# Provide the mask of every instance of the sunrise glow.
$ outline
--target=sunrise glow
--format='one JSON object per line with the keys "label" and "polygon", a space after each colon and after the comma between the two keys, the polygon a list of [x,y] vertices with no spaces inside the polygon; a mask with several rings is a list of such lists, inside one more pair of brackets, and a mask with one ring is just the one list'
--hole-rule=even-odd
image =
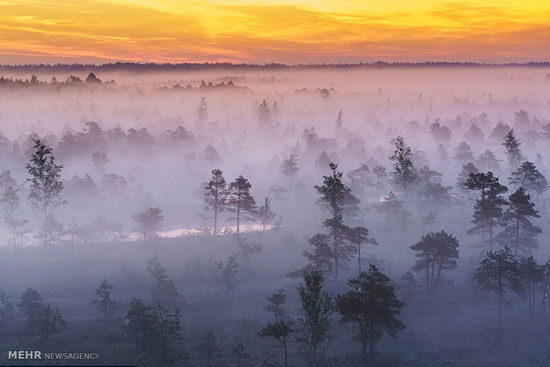
{"label": "sunrise glow", "polygon": [[110,61],[191,62],[217,61],[302,63],[307,62],[414,61],[438,60],[451,61],[506,62],[546,61],[550,55],[550,2],[543,0],[524,1],[516,0],[486,1],[481,0],[443,1],[428,0],[420,1],[393,0],[381,1],[335,0],[233,0],[194,0],[44,0],[0,0],[0,63],[38,62],[106,62]]}

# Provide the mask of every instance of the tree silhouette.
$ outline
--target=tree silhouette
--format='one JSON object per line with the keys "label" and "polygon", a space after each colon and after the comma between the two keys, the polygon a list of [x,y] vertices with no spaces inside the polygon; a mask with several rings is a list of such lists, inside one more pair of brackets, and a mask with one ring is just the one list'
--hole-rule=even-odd
{"label": "tree silhouette", "polygon": [[505,302],[505,294],[508,289],[517,293],[521,292],[521,283],[518,263],[509,247],[494,252],[488,252],[481,262],[480,267],[475,271],[474,279],[480,286],[484,290],[497,293],[498,297],[498,315],[500,321],[502,318],[502,306]]}
{"label": "tree silhouette", "polygon": [[205,188],[204,197],[205,210],[213,211],[214,217],[214,222],[213,235],[216,237],[218,233],[218,219],[221,212],[223,212],[226,207],[227,202],[226,201],[229,193],[225,179],[222,171],[218,169],[214,169],[212,172],[212,177]]}
{"label": "tree silhouette", "polygon": [[411,249],[418,252],[416,256],[418,259],[414,266],[414,271],[421,271],[425,272],[426,278],[426,288],[428,294],[432,294],[437,288],[440,282],[440,277],[443,270],[456,268],[456,260],[458,257],[458,248],[459,244],[457,239],[444,231],[438,232],[431,232],[421,238],[423,239],[411,246]]}
{"label": "tree silhouette", "polygon": [[143,211],[136,214],[131,217],[138,225],[143,237],[143,241],[149,240],[161,228],[161,224],[164,218],[161,214],[162,210],[157,207],[149,207]]}
{"label": "tree silhouette", "polygon": [[398,136],[395,140],[395,150],[393,154],[390,158],[393,162],[393,170],[392,174],[395,186],[400,188],[407,195],[409,188],[416,179],[416,174],[413,166],[412,157],[413,156],[411,148],[405,144],[404,137]]}
{"label": "tree silhouette", "polygon": [[107,330],[109,316],[111,315],[114,310],[115,302],[112,296],[113,287],[105,278],[100,285],[95,291],[95,293],[99,298],[93,301],[96,304],[103,314],[104,322],[104,329]]}
{"label": "tree silhouette", "polygon": [[515,134],[514,129],[510,129],[506,134],[504,138],[504,142],[502,144],[505,148],[510,168],[513,169],[517,167],[521,163],[522,156],[520,148],[521,144],[519,140],[516,138]]}
{"label": "tree silhouette", "polygon": [[328,292],[323,290],[324,279],[322,273],[316,270],[309,272],[305,272],[303,278],[305,282],[298,287],[301,304],[302,320],[304,327],[302,336],[297,339],[307,352],[308,360],[308,365],[312,367],[316,365],[318,347],[328,338],[328,333],[330,329],[330,322],[329,317],[334,311],[333,297]]}
{"label": "tree silhouette", "polygon": [[371,264],[368,271],[360,273],[359,278],[349,280],[348,283],[352,290],[343,295],[338,295],[336,299],[336,308],[342,317],[342,321],[350,321],[356,323],[359,329],[359,335],[355,338],[361,341],[362,352],[365,357],[367,356],[367,350],[372,357],[375,345],[382,337],[384,332],[393,337],[396,337],[397,333],[405,328],[405,324],[397,318],[400,313],[404,303],[398,300],[391,285],[391,280],[377,269],[375,265]]}
{"label": "tree silhouette", "polygon": [[252,186],[246,178],[241,175],[229,184],[229,195],[227,201],[227,209],[231,212],[235,213],[235,218],[237,222],[236,234],[240,234],[240,226],[241,218],[243,215],[249,220],[253,219],[256,214],[256,202],[249,192]]}
{"label": "tree silhouette", "polygon": [[530,218],[539,218],[540,216],[535,208],[535,204],[530,201],[530,195],[526,193],[521,187],[508,197],[508,207],[502,216],[501,223],[504,229],[499,235],[500,242],[507,246],[512,247],[516,256],[520,249],[523,253],[528,253],[533,249],[538,248],[537,234],[542,233],[542,229],[532,224]]}

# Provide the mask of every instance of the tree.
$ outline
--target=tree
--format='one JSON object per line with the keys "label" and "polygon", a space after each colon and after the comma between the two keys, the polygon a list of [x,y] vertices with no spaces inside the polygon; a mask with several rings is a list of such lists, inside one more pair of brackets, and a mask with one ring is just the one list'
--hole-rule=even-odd
{"label": "tree", "polygon": [[308,358],[308,365],[312,367],[316,365],[317,352],[320,345],[327,339],[330,328],[330,322],[329,317],[334,311],[334,304],[332,295],[326,291],[323,290],[324,280],[322,273],[316,270],[309,272],[305,272],[303,278],[305,282],[298,287],[301,305],[302,320],[304,328],[303,335],[297,340],[306,351]]}
{"label": "tree", "polygon": [[550,293],[550,259],[543,265],[541,265],[541,270],[542,274],[540,283],[541,293],[542,291],[541,297],[540,310],[540,314],[544,320],[546,312],[547,304],[547,299]]}
{"label": "tree", "polygon": [[480,155],[476,161],[477,166],[478,166],[483,170],[496,172],[500,171],[500,164],[501,160],[497,159],[495,155],[491,150],[487,149],[486,150],[486,151]]}
{"label": "tree", "polygon": [[484,236],[488,234],[489,250],[493,251],[494,229],[498,224],[503,215],[503,211],[502,206],[507,203],[505,198],[500,195],[508,191],[507,187],[499,183],[499,179],[493,176],[492,172],[487,173],[472,173],[464,185],[470,190],[475,190],[480,192],[480,196],[476,201],[474,208],[473,218],[471,222],[474,226],[468,230],[468,234],[477,234],[481,233]]}
{"label": "tree", "polygon": [[219,352],[219,348],[217,340],[215,335],[212,330],[208,330],[207,333],[200,337],[201,341],[199,345],[199,350],[206,360],[206,367],[212,367],[212,361]]}
{"label": "tree", "polygon": [[378,244],[376,240],[369,237],[369,230],[362,226],[358,226],[349,229],[346,233],[347,239],[352,245],[356,247],[356,250],[358,262],[358,267],[359,275],[362,271],[361,254],[361,249],[364,244],[369,244],[376,245]]}
{"label": "tree", "polygon": [[520,276],[523,283],[522,288],[527,291],[528,305],[528,310],[530,318],[534,317],[536,308],[536,291],[540,282],[544,279],[544,266],[539,265],[533,257],[534,256],[528,256],[530,257],[520,259],[518,266]]}
{"label": "tree", "polygon": [[293,331],[294,331],[286,321],[280,321],[273,324],[269,323],[263,328],[262,328],[258,334],[261,338],[270,337],[275,339],[280,343],[284,350],[284,366],[288,367],[288,338]]}
{"label": "tree", "polygon": [[537,234],[542,233],[542,229],[532,224],[530,218],[539,218],[540,216],[535,208],[535,204],[530,201],[530,195],[526,193],[524,189],[520,187],[514,193],[509,196],[508,207],[504,213],[501,220],[501,224],[505,229],[499,235],[500,242],[514,249],[514,256],[520,250],[524,253],[528,253],[533,249],[538,248]]}
{"label": "tree", "polygon": [[150,317],[150,312],[152,308],[144,304],[141,299],[133,298],[130,304],[130,306],[125,317],[125,325],[123,328],[127,334],[133,335],[135,339],[136,348],[138,351],[145,349],[145,337],[147,330],[147,328],[151,322]]}
{"label": "tree", "polygon": [[202,155],[202,159],[203,159],[211,165],[218,164],[222,162],[222,160],[219,154],[215,148],[215,147],[211,145],[207,145],[204,150]]}
{"label": "tree", "polygon": [[99,150],[98,150],[92,153],[92,161],[95,167],[98,171],[103,172],[105,166],[109,161],[109,159],[106,153]]}
{"label": "tree", "polygon": [[229,194],[227,202],[227,207],[230,212],[236,213],[235,219],[237,220],[237,225],[236,232],[238,236],[240,233],[240,222],[243,215],[248,219],[253,219],[256,213],[256,202],[249,192],[252,186],[247,179],[241,175],[229,184]]}
{"label": "tree", "polygon": [[258,209],[258,218],[260,222],[262,227],[262,231],[265,231],[274,221],[276,217],[276,213],[271,209],[271,199],[268,197],[266,197],[263,205],[261,205]]}
{"label": "tree", "polygon": [[413,251],[419,251],[416,255],[418,259],[413,268],[416,271],[421,271],[425,272],[426,278],[426,285],[427,293],[430,294],[436,290],[440,282],[441,270],[457,268],[456,260],[459,256],[458,249],[459,244],[457,239],[452,235],[448,234],[444,231],[438,232],[431,232],[421,238],[421,240],[410,247]]}
{"label": "tree", "polygon": [[343,122],[342,111],[341,109],[338,113],[336,121],[336,128],[341,128],[343,126]]}
{"label": "tree", "polygon": [[404,234],[405,234],[409,224],[409,219],[412,214],[406,209],[405,209],[403,201],[399,200],[393,192],[394,191],[390,191],[389,195],[377,206],[377,211],[385,217],[388,223],[393,223],[397,225],[402,229]]}
{"label": "tree", "polygon": [[39,294],[36,290],[28,287],[21,297],[17,307],[24,313],[27,320],[27,324],[30,328],[35,326],[38,320],[41,307],[41,303],[42,299]]}
{"label": "tree", "polygon": [[161,224],[164,219],[162,215],[162,210],[157,207],[149,207],[143,211],[136,214],[132,216],[132,219],[138,223],[139,229],[143,236],[143,241],[149,240],[161,228]]}
{"label": "tree", "polygon": [[228,194],[227,184],[222,171],[218,169],[214,169],[212,172],[212,177],[205,188],[204,197],[205,210],[213,211],[214,217],[214,222],[213,235],[217,237],[218,231],[218,219],[219,215],[226,207],[226,202]]}
{"label": "tree", "polygon": [[159,302],[156,307],[152,308],[148,318],[150,322],[145,332],[145,350],[152,360],[154,366],[174,366],[177,360],[187,353],[180,349],[181,340],[183,339],[181,335],[181,313],[178,308],[172,313],[166,310]]}
{"label": "tree", "polygon": [[504,142],[502,144],[505,148],[506,152],[505,152],[508,159],[509,165],[511,169],[515,169],[521,162],[522,156],[520,148],[521,144],[519,140],[515,137],[514,129],[510,129],[506,134],[504,138]]}
{"label": "tree", "polygon": [[469,162],[473,162],[474,160],[474,156],[471,148],[469,144],[462,142],[455,148],[454,153],[454,159],[458,161],[461,165],[463,165]]}
{"label": "tree", "polygon": [[398,300],[391,285],[391,280],[385,275],[379,271],[375,265],[371,264],[368,271],[360,273],[358,279],[351,279],[348,283],[352,290],[343,295],[338,295],[336,299],[336,308],[342,317],[342,321],[350,321],[356,323],[359,329],[359,334],[356,338],[361,341],[363,355],[367,357],[367,348],[370,355],[373,355],[375,345],[382,337],[384,332],[395,338],[399,331],[405,329],[406,325],[397,318],[400,313],[404,303]]}
{"label": "tree", "polygon": [[173,366],[176,361],[187,353],[183,350],[178,350],[182,339],[181,334],[181,312],[177,308],[172,314],[159,304],[155,307],[146,306],[140,299],[133,298],[128,311],[125,317],[125,325],[123,328],[126,333],[134,336],[137,350],[141,355],[150,358],[150,365],[159,366]]}
{"label": "tree", "polygon": [[49,336],[54,333],[60,333],[67,323],[63,318],[61,313],[59,307],[52,307],[49,303],[45,305],[40,305],[37,322],[35,328],[39,333],[43,340],[48,340]]}
{"label": "tree", "polygon": [[288,158],[284,159],[281,170],[283,175],[287,178],[289,179],[289,191],[291,191],[293,181],[298,174],[299,172],[298,159],[296,154],[291,154]]}
{"label": "tree", "polygon": [[258,115],[259,121],[265,124],[271,124],[272,122],[272,113],[268,103],[265,99],[259,104],[258,109]]}
{"label": "tree", "polygon": [[337,278],[340,267],[345,267],[353,254],[353,247],[346,243],[346,239],[345,234],[349,228],[343,223],[343,216],[347,208],[350,215],[355,212],[358,201],[353,195],[348,187],[342,182],[342,172],[337,172],[337,164],[331,163],[330,168],[333,173],[329,176],[323,176],[323,186],[314,186],[321,197],[317,201],[329,209],[331,217],[324,221],[323,226],[328,229],[332,244],[332,253],[334,261],[334,279]]}
{"label": "tree", "polygon": [[436,213],[432,212],[428,212],[427,214],[423,215],[421,219],[422,223],[422,236],[426,235],[425,234],[425,230],[427,226],[435,224],[437,221],[437,217]]}
{"label": "tree", "polygon": [[548,189],[548,184],[543,174],[538,170],[534,164],[528,161],[524,161],[521,165],[516,171],[512,172],[509,178],[509,184],[513,186],[519,187],[523,187],[527,191],[536,192],[537,196],[537,203],[539,195]]}
{"label": "tree", "polygon": [[313,247],[313,252],[304,251],[303,254],[310,262],[311,268],[315,269],[325,275],[333,275],[333,265],[332,265],[334,257],[331,245],[331,237],[325,234],[319,233],[312,237],[308,240],[309,244]]}
{"label": "tree", "polygon": [[[34,207],[43,213],[44,224],[51,214],[53,210],[64,202],[61,197],[63,190],[63,184],[61,180],[61,173],[63,166],[55,163],[55,158],[51,148],[47,147],[41,140],[36,139],[33,146],[34,152],[30,159],[30,163],[25,166],[30,176],[27,180],[30,184],[29,199]],[[46,231],[49,228],[44,225]]]}
{"label": "tree", "polygon": [[249,264],[251,256],[255,255],[261,252],[262,248],[260,244],[254,243],[256,242],[249,243],[247,239],[243,237],[237,235],[233,237],[234,242],[239,249],[238,255],[239,255],[244,259],[245,270],[249,270]]}
{"label": "tree", "polygon": [[0,327],[5,328],[7,322],[12,319],[14,311],[13,303],[10,296],[3,290],[0,290]]}
{"label": "tree", "polygon": [[246,347],[240,343],[237,343],[232,349],[231,355],[236,362],[237,367],[242,367],[244,362],[250,357],[250,354],[246,351]]}
{"label": "tree", "polygon": [[286,302],[286,295],[283,289],[280,289],[272,294],[271,296],[267,297],[269,304],[264,307],[264,311],[274,313],[275,323],[278,323],[281,318],[287,313],[283,306]]}
{"label": "tree", "polygon": [[467,187],[466,184],[471,174],[475,174],[479,173],[479,169],[472,163],[468,163],[464,165],[463,165],[461,171],[458,176],[456,186],[459,191],[461,195],[464,195]]}
{"label": "tree", "polygon": [[99,297],[93,302],[96,304],[103,314],[104,322],[104,326],[105,330],[107,329],[109,316],[113,313],[116,302],[112,298],[112,291],[114,287],[105,279],[101,283],[99,287],[95,290],[95,294]]}
{"label": "tree", "polygon": [[147,261],[146,269],[150,276],[153,282],[153,286],[151,287],[151,291],[154,299],[159,302],[164,301],[168,298],[180,297],[180,294],[172,280],[168,276],[167,269],[161,265],[159,259],[156,254],[153,258]]}
{"label": "tree", "polygon": [[25,232],[21,228],[25,226],[28,222],[26,219],[20,219],[20,212],[21,202],[18,193],[19,190],[12,187],[7,187],[0,196],[0,206],[3,212],[3,222],[8,226],[9,245],[15,248],[19,247],[21,238]]}
{"label": "tree", "polygon": [[216,265],[222,276],[225,291],[232,291],[234,288],[234,279],[238,271],[239,264],[238,263],[235,255],[233,255],[228,257],[228,259],[226,263],[221,262],[217,262]]}
{"label": "tree", "polygon": [[395,149],[394,153],[390,158],[393,162],[393,170],[392,174],[395,186],[401,188],[403,192],[407,195],[409,188],[416,179],[416,174],[414,170],[412,159],[413,154],[411,148],[405,144],[404,137],[398,136],[395,141]]}
{"label": "tree", "polygon": [[448,126],[444,125],[443,125],[439,122],[439,118],[437,118],[434,123],[433,122],[430,126],[430,134],[433,135],[436,140],[437,141],[441,143],[442,142],[447,142],[450,140],[451,136],[451,131]]}
{"label": "tree", "polygon": [[350,171],[347,175],[351,181],[351,186],[354,190],[358,189],[360,198],[363,199],[365,194],[365,189],[370,180],[368,175],[370,171],[369,167],[365,164],[361,164],[357,169]]}
{"label": "tree", "polygon": [[505,297],[506,290],[510,290],[517,293],[521,292],[521,283],[518,263],[509,247],[494,252],[488,252],[481,262],[480,266],[476,271],[474,275],[475,280],[483,290],[497,293],[498,297],[498,315],[500,321],[502,318],[502,305],[506,302]]}
{"label": "tree", "polygon": [[206,101],[205,97],[202,97],[198,107],[195,113],[198,122],[202,124],[203,123],[207,121],[208,117],[208,110]]}

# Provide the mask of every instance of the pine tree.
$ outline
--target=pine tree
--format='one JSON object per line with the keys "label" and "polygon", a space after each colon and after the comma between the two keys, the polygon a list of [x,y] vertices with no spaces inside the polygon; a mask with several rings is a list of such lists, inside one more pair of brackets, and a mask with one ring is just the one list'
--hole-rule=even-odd
{"label": "pine tree", "polygon": [[509,247],[494,252],[488,252],[481,262],[480,267],[475,271],[474,279],[480,286],[484,290],[497,293],[498,297],[498,315],[500,321],[502,318],[502,305],[506,302],[505,293],[509,290],[517,293],[521,292],[521,282],[518,263]]}
{"label": "pine tree", "polygon": [[261,338],[271,337],[278,341],[284,349],[284,357],[285,367],[288,367],[288,338],[294,331],[291,327],[289,322],[282,320],[282,317],[287,313],[283,306],[286,301],[286,296],[283,289],[276,292],[266,299],[270,302],[264,309],[267,312],[273,312],[275,320],[274,324],[268,323],[266,327],[262,328],[258,334]]}
{"label": "pine tree", "polygon": [[530,256],[526,258],[522,258],[519,262],[519,271],[521,279],[523,283],[522,288],[527,291],[526,295],[528,299],[528,310],[530,318],[534,317],[536,310],[536,291],[540,283],[543,279],[544,275],[544,266],[539,265],[533,257],[534,256]]}
{"label": "pine tree", "polygon": [[218,169],[214,169],[212,172],[212,177],[205,188],[204,197],[205,210],[213,211],[214,219],[214,223],[213,234],[215,238],[218,234],[218,219],[221,212],[223,212],[226,207],[226,202],[228,194],[227,184],[222,171]]}
{"label": "pine tree", "polygon": [[393,337],[396,337],[397,333],[405,329],[406,325],[397,318],[400,313],[404,303],[398,300],[391,285],[391,280],[377,269],[375,265],[371,264],[367,272],[361,272],[357,279],[351,279],[348,283],[352,290],[343,295],[338,295],[336,299],[336,309],[342,316],[342,321],[350,321],[356,323],[359,329],[359,335],[355,338],[360,340],[363,354],[366,358],[368,352],[372,357],[375,345],[382,337],[384,332]]}
{"label": "pine tree", "polygon": [[164,219],[162,215],[162,210],[157,207],[149,207],[143,211],[135,214],[132,218],[138,225],[140,231],[143,237],[143,241],[146,241],[152,238],[161,227],[161,224]]}
{"label": "pine tree", "polygon": [[273,324],[269,322],[264,328],[263,327],[257,335],[262,338],[269,337],[273,338],[279,342],[283,348],[284,352],[284,366],[288,367],[288,338],[294,331],[290,326],[288,322],[280,321]]}
{"label": "pine tree", "polygon": [[115,303],[116,303],[112,297],[112,292],[114,288],[105,278],[100,285],[95,291],[95,294],[99,297],[94,301],[95,305],[96,303],[103,314],[104,322],[104,329],[107,330],[109,316],[111,315],[114,310]]}
{"label": "pine tree", "polygon": [[469,162],[473,162],[474,161],[474,157],[473,152],[470,145],[464,142],[462,142],[455,148],[454,153],[454,159],[458,161],[462,165],[463,165]]}
{"label": "pine tree", "polygon": [[199,350],[204,357],[206,361],[206,366],[211,367],[213,360],[219,352],[219,347],[216,336],[212,330],[208,330],[207,333],[201,336],[201,342],[199,345]]}
{"label": "pine tree", "polygon": [[393,165],[394,169],[392,173],[395,186],[401,188],[406,196],[410,188],[410,187],[416,179],[416,174],[413,166],[412,157],[413,156],[411,148],[405,144],[404,137],[398,136],[395,141],[395,148],[394,154],[389,158],[394,162]]}
{"label": "pine tree", "polygon": [[243,215],[248,219],[254,219],[257,210],[255,201],[249,192],[252,186],[246,178],[241,175],[229,184],[229,195],[227,201],[227,210],[236,214],[235,219],[237,220],[236,233],[240,235],[240,226],[241,218]]}
{"label": "pine tree", "polygon": [[271,209],[271,199],[268,197],[266,197],[263,205],[261,205],[258,209],[258,218],[262,227],[262,231],[265,231],[274,221],[276,217],[276,213]]}
{"label": "pine tree", "polygon": [[179,297],[180,294],[176,287],[174,283],[168,276],[168,272],[166,268],[160,264],[159,258],[156,254],[153,258],[147,261],[146,269],[150,276],[154,286],[151,287],[151,292],[154,299],[159,302],[163,302],[167,300],[172,298]]}
{"label": "pine tree", "polygon": [[331,237],[325,234],[319,233],[311,237],[308,241],[313,248],[312,252],[304,251],[303,254],[308,260],[310,263],[310,267],[321,272],[322,274],[327,275],[333,275],[333,264],[334,258],[332,249],[331,244]]}
{"label": "pine tree", "polygon": [[487,149],[486,150],[486,151],[480,155],[476,161],[476,165],[478,166],[483,170],[497,172],[501,171],[500,170],[500,164],[501,160],[497,159],[495,155],[491,150]]}
{"label": "pine tree", "polygon": [[245,362],[250,356],[250,355],[247,351],[245,346],[240,343],[237,343],[232,349],[231,355],[236,362],[237,367],[242,367]]}
{"label": "pine tree", "polygon": [[457,239],[452,235],[448,234],[444,231],[438,232],[431,232],[421,238],[423,239],[410,247],[413,251],[419,251],[416,255],[418,259],[414,266],[414,271],[421,271],[425,272],[426,278],[426,289],[428,294],[432,294],[437,288],[440,282],[442,270],[457,268],[456,259],[458,259],[458,248],[459,244]]}
{"label": "pine tree", "polygon": [[43,214],[44,225],[43,228],[44,238],[48,238],[49,228],[46,224],[50,216],[53,216],[53,210],[64,202],[61,197],[64,188],[61,179],[61,173],[63,166],[55,163],[55,158],[51,148],[47,147],[40,139],[34,140],[34,151],[26,168],[31,177],[26,180],[30,183],[29,199],[35,208],[39,209]]}
{"label": "pine tree", "polygon": [[509,165],[511,169],[515,169],[521,162],[522,156],[520,148],[521,144],[519,140],[515,137],[514,129],[510,129],[506,134],[504,138],[504,142],[502,144],[506,150],[506,155],[508,159]]}
{"label": "pine tree", "polygon": [[343,216],[347,211],[351,216],[356,212],[358,200],[353,195],[348,187],[342,182],[342,172],[337,172],[337,164],[331,163],[330,168],[333,173],[329,176],[323,176],[323,186],[314,186],[320,195],[319,202],[329,209],[331,217],[324,221],[323,226],[327,228],[332,242],[332,253],[334,261],[334,279],[337,278],[340,267],[345,267],[354,253],[354,247],[347,244],[345,235],[349,228],[343,223]]}
{"label": "pine tree", "polygon": [[489,250],[493,251],[494,230],[503,214],[502,206],[508,203],[501,194],[507,192],[507,188],[499,183],[499,179],[493,176],[492,172],[485,173],[479,173],[471,174],[464,186],[470,190],[475,190],[480,192],[480,198],[476,199],[476,203],[474,209],[473,218],[471,222],[474,226],[468,230],[468,234],[476,234],[480,233],[484,235],[488,234]]}
{"label": "pine tree", "polygon": [[198,107],[197,108],[195,115],[197,119],[197,121],[201,124],[207,121],[208,117],[208,110],[206,100],[204,97],[202,97]]}
{"label": "pine tree", "polygon": [[361,164],[357,169],[350,171],[347,175],[351,182],[351,186],[354,191],[358,191],[360,199],[364,199],[366,188],[370,182],[369,177],[370,168],[365,164]]}
{"label": "pine tree", "polygon": [[540,216],[535,208],[535,204],[530,201],[530,195],[526,193],[522,187],[509,196],[508,207],[503,215],[501,222],[504,229],[499,235],[500,242],[507,246],[512,247],[516,256],[520,249],[523,253],[528,253],[533,249],[538,248],[537,234],[542,233],[542,229],[532,224],[530,218],[539,218]]}
{"label": "pine tree", "polygon": [[521,165],[516,171],[512,172],[509,178],[509,184],[516,187],[523,187],[526,191],[535,192],[537,195],[537,202],[540,194],[548,189],[548,184],[543,174],[538,170],[534,164],[528,161],[524,161]]}
{"label": "pine tree", "polygon": [[298,159],[296,154],[291,154],[288,158],[284,159],[281,170],[283,175],[289,180],[289,192],[291,192],[292,188],[292,184],[299,172]]}
{"label": "pine tree", "polygon": [[346,233],[347,240],[357,249],[353,252],[357,252],[358,267],[359,275],[362,271],[362,266],[361,249],[364,244],[369,244],[376,245],[378,244],[376,240],[369,237],[369,230],[362,226],[358,226],[349,229]]}
{"label": "pine tree", "polygon": [[323,290],[324,280],[322,273],[315,270],[313,271],[304,273],[304,283],[298,287],[301,304],[302,320],[304,328],[302,336],[297,340],[307,352],[308,360],[308,365],[312,367],[316,365],[317,353],[320,345],[327,339],[330,328],[330,322],[329,317],[334,311],[334,307],[333,298],[331,294]]}

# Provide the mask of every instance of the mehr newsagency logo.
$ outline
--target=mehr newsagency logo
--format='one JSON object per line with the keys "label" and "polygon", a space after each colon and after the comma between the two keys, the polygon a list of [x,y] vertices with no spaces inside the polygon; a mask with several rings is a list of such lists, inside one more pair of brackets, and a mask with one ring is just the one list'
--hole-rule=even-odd
{"label": "mehr newsagency logo", "polygon": [[100,353],[92,352],[91,353],[85,352],[53,352],[31,351],[26,351],[20,350],[18,351],[8,351],[8,359],[11,360],[98,360],[100,356]]}

